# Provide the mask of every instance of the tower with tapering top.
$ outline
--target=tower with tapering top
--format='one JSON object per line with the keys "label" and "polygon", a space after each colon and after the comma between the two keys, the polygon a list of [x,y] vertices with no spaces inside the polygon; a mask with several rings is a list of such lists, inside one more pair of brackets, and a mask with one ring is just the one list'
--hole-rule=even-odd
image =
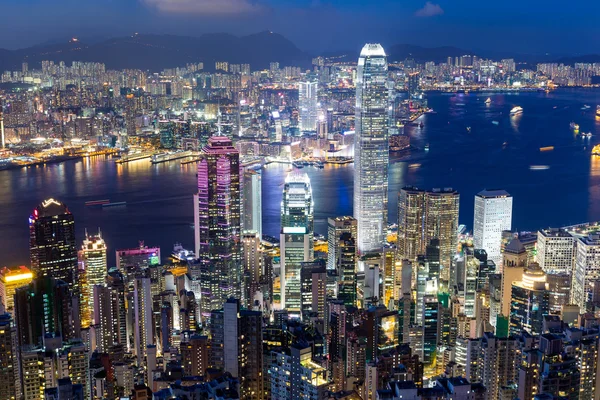
{"label": "tower with tapering top", "polygon": [[388,132],[388,100],[387,79],[388,67],[386,54],[381,44],[366,44],[361,51],[358,63],[356,82],[355,139],[354,210],[354,216],[357,221],[357,237],[358,251],[363,254],[375,250],[380,250],[385,242],[388,211],[388,173],[389,155]]}

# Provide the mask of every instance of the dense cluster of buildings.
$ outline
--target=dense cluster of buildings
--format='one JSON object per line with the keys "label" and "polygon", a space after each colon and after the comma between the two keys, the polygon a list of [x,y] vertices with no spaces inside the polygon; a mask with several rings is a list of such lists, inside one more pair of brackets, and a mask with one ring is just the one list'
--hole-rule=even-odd
{"label": "dense cluster of buildings", "polygon": [[[80,240],[74,235],[77,219],[59,199],[44,199],[30,215],[30,266],[0,268],[0,399],[51,399],[324,399],[474,399],[491,400],[600,399],[600,226],[594,224],[529,232],[512,232],[512,196],[504,190],[483,190],[475,196],[472,236],[459,227],[460,194],[452,189],[404,187],[399,191],[397,229],[390,229],[388,218],[388,179],[390,135],[396,128],[394,85],[385,51],[379,44],[366,44],[355,68],[327,67],[317,58],[314,75],[272,65],[269,71],[253,74],[247,65],[216,64],[217,73],[204,74],[200,65],[192,65],[149,78],[138,70],[113,75],[114,81],[128,86],[145,85],[157,95],[104,84],[111,73],[98,64],[75,63],[72,68],[44,62],[41,74],[24,68],[21,76],[43,86],[45,75],[61,77],[56,89],[41,93],[38,106],[49,119],[46,101],[60,101],[68,91],[82,102],[123,102],[126,114],[107,112],[110,128],[91,134],[102,144],[119,124],[124,126],[115,140],[138,146],[157,137],[143,132],[151,125],[159,130],[159,143],[197,143],[197,190],[194,196],[194,252],[180,251],[167,261],[158,248],[145,246],[108,252],[101,230]],[[310,133],[303,142],[325,140],[335,150],[333,132],[345,123],[353,126],[355,168],[353,216],[329,216],[327,245],[316,245],[314,230],[315,208],[310,178],[300,170],[290,172],[282,186],[280,237],[272,241],[263,241],[261,169],[243,164],[243,158],[264,144],[252,135],[275,137],[272,143],[288,144],[294,129]],[[232,79],[243,78],[234,91],[237,113],[223,114],[221,104],[191,101],[187,121],[149,120],[143,110],[148,99],[177,102],[177,78],[191,74],[203,83],[189,89],[208,97],[229,91]],[[356,95],[343,86],[320,93],[327,76],[347,73],[355,88]],[[467,56],[448,61],[448,68],[482,69],[488,62]],[[61,135],[80,118],[96,119],[98,114],[61,119]],[[75,74],[90,76],[90,89],[68,80]],[[254,91],[265,100],[249,104],[244,95]],[[407,76],[409,86],[422,84],[417,71]],[[295,101],[285,84],[298,80]],[[202,135],[190,135],[192,126],[208,126]],[[216,131],[205,118],[210,112],[217,116]],[[25,124],[38,130],[44,119],[34,119]],[[264,79],[273,87],[269,89],[252,86]],[[503,59],[503,66],[514,73],[515,64]],[[341,123],[340,114],[351,114],[352,122]],[[269,118],[251,110],[268,109]],[[332,113],[322,104],[336,105]],[[81,96],[84,88],[92,98]]]}

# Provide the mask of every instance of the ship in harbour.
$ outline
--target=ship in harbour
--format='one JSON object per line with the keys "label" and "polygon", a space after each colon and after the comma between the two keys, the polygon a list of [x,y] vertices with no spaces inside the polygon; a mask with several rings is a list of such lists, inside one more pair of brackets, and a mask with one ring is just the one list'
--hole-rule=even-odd
{"label": "ship in harbour", "polygon": [[512,116],[521,114],[523,112],[523,108],[519,106],[515,106],[517,107],[513,107],[510,111],[510,115]]}

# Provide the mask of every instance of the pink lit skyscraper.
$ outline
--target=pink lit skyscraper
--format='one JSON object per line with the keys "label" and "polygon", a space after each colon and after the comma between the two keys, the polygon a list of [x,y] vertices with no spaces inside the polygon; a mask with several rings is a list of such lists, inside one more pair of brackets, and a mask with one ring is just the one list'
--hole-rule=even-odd
{"label": "pink lit skyscraper", "polygon": [[200,262],[201,300],[201,312],[203,316],[209,316],[212,309],[220,309],[229,296],[239,298],[240,293],[240,234],[241,228],[240,209],[241,205],[239,152],[235,149],[230,138],[216,136],[210,138],[207,145],[203,148],[198,165],[198,193],[194,196],[195,218],[195,245],[196,255]]}

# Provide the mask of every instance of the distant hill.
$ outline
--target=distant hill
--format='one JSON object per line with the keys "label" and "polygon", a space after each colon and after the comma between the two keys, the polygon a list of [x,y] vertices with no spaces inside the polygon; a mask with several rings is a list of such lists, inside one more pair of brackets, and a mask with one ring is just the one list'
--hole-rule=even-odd
{"label": "distant hill", "polygon": [[[253,70],[268,68],[271,62],[278,62],[282,66],[298,66],[310,68],[312,55],[301,50],[292,42],[279,34],[266,31],[254,34],[240,37],[225,33],[205,34],[197,37],[143,34],[109,39],[91,38],[75,41],[49,41],[32,47],[16,50],[0,49],[0,71],[11,70],[20,70],[23,62],[29,63],[31,68],[39,68],[41,60],[63,61],[68,64],[74,61],[103,62],[110,69],[123,69],[127,68],[147,70],[157,72],[165,68],[181,66],[191,62],[204,62],[206,71],[214,70],[214,61],[227,61],[231,63],[249,63]],[[400,61],[411,58],[420,63],[428,61],[446,62],[448,57],[455,57],[467,54],[494,59],[509,58],[534,64],[538,62],[561,62],[567,64],[578,62],[600,62],[600,55],[589,55],[559,58],[546,55],[527,55],[502,52],[468,50],[450,46],[434,47],[425,47],[407,44],[399,44],[385,47],[390,61]],[[331,52],[321,55],[331,57],[340,55],[339,61],[357,62],[360,48],[354,50]]]}
{"label": "distant hill", "polygon": [[281,66],[293,65],[310,67],[311,57],[299,49],[290,41],[278,34],[266,31],[255,34],[241,37],[223,33],[203,35],[199,37],[191,37],[168,35],[137,35],[130,37],[120,37],[89,44],[81,42],[50,43],[12,51],[0,49],[0,71],[9,70],[20,70],[22,62],[28,62],[32,67],[39,68],[39,64],[42,60],[63,61],[69,64],[73,61],[104,62],[109,69],[136,68],[146,70],[157,71],[167,68],[181,66],[191,62],[204,62],[207,70],[214,69],[214,61],[227,61],[231,63],[248,63],[254,69],[268,68],[270,62],[279,62]]}

